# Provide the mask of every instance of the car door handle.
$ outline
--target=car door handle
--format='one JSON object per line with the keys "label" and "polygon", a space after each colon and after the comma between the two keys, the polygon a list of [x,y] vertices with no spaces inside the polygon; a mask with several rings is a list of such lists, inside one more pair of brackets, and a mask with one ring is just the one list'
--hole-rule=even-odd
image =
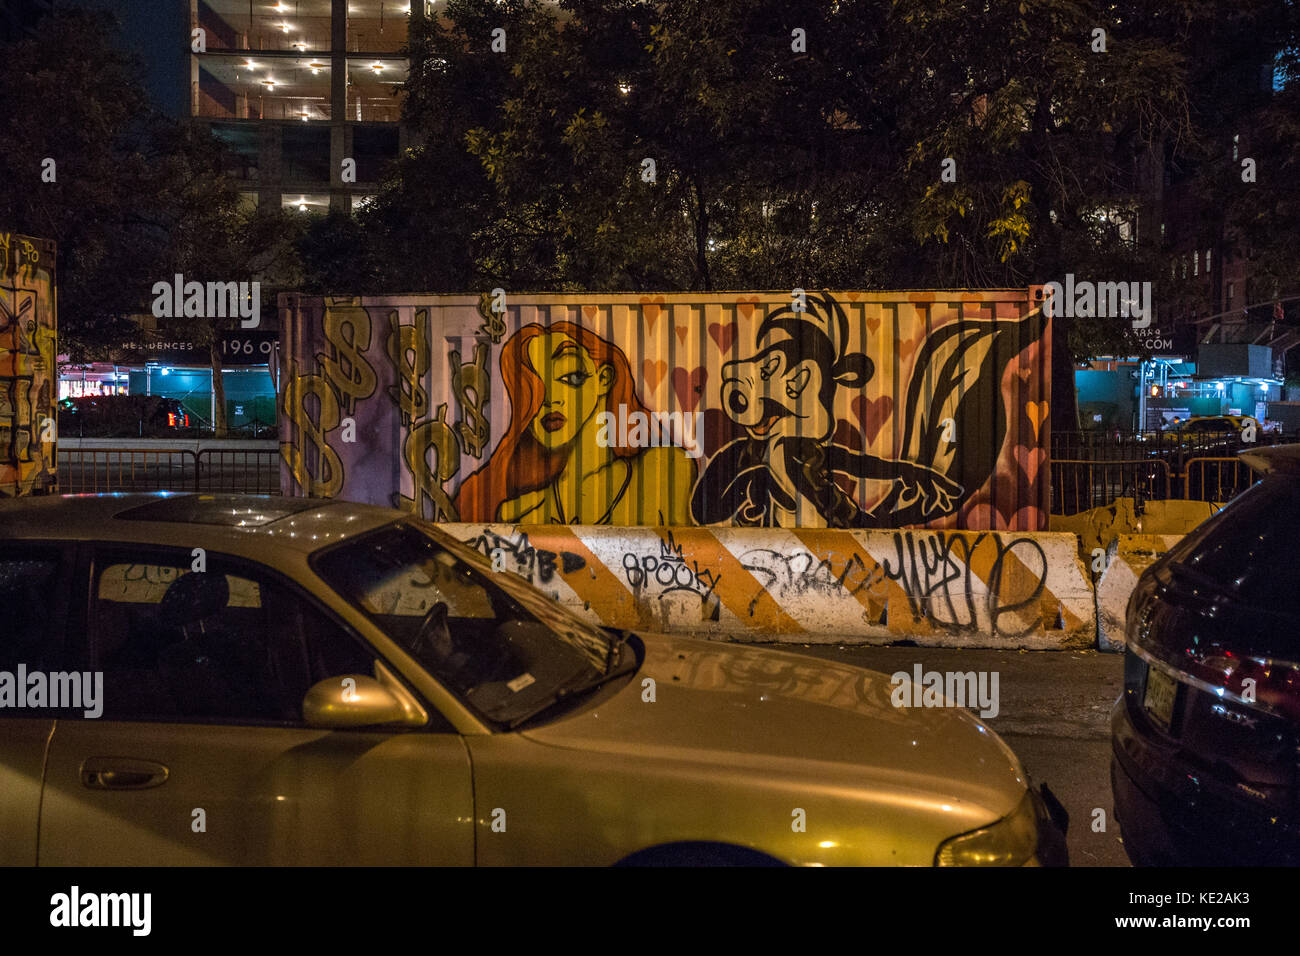
{"label": "car door handle", "polygon": [[105,790],[141,790],[159,786],[167,781],[169,773],[167,766],[152,761],[124,758],[107,757],[103,758],[87,758],[82,764],[80,774],[82,784],[87,788]]}

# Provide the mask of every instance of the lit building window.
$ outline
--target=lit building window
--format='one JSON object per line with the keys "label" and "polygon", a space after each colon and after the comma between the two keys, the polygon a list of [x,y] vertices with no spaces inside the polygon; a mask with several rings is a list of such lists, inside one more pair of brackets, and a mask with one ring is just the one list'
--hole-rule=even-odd
{"label": "lit building window", "polygon": [[293,210],[305,215],[312,214],[323,214],[328,213],[330,206],[330,198],[328,194],[313,194],[285,193],[282,197],[282,209]]}
{"label": "lit building window", "polygon": [[271,57],[248,59],[221,54],[195,55],[196,67],[193,95],[193,115],[218,119],[287,120],[327,120],[331,118],[330,101],[330,73],[328,57]]}

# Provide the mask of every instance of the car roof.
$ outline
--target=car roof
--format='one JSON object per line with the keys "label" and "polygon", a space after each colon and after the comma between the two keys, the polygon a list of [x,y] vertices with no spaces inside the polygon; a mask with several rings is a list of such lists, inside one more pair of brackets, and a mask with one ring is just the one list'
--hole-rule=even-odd
{"label": "car roof", "polygon": [[159,492],[26,497],[0,500],[0,539],[96,541],[142,543],[183,547],[199,546],[238,553],[284,549],[306,554],[353,535],[389,524],[405,516],[396,510],[338,500],[274,496]]}
{"label": "car roof", "polygon": [[1239,458],[1255,471],[1265,475],[1285,475],[1293,477],[1300,476],[1300,444],[1283,444],[1262,447],[1239,453]]}

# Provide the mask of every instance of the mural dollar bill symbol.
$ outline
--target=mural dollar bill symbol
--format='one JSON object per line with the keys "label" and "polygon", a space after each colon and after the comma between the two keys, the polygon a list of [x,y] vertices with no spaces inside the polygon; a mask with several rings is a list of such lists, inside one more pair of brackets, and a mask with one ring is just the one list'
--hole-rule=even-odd
{"label": "mural dollar bill symbol", "polygon": [[[458,472],[460,464],[460,453],[454,432],[446,420],[447,404],[439,405],[434,417],[411,428],[403,444],[403,457],[412,474],[414,497],[398,496],[399,508],[436,521],[441,520],[455,521],[459,520],[457,511],[442,484]],[[432,514],[424,515],[424,501],[426,497],[432,502]],[[431,450],[436,452],[436,462],[431,467],[428,456]]]}
{"label": "mural dollar bill symbol", "polygon": [[[333,497],[342,487],[344,475],[340,458],[328,444],[326,433],[336,428],[340,420],[339,404],[331,384],[321,375],[301,375],[296,362],[291,362],[290,373],[285,383],[282,412],[296,430],[297,439],[281,443],[281,453],[293,478],[309,497]],[[314,421],[306,404],[308,396],[315,396],[318,406],[318,416]]]}
{"label": "mural dollar bill symbol", "polygon": [[487,366],[490,348],[486,342],[479,342],[475,347],[473,363],[463,364],[460,352],[454,349],[450,354],[453,390],[461,413],[461,420],[455,427],[464,454],[480,459],[490,436],[489,423],[485,413],[490,396],[490,376]]}
{"label": "mural dollar bill symbol", "polygon": [[428,402],[427,395],[420,383],[429,370],[431,359],[429,344],[429,317],[427,309],[416,310],[414,325],[401,325],[396,310],[389,314],[389,333],[387,339],[387,354],[396,371],[396,382],[387,389],[389,395],[400,410],[404,428],[425,414]]}
{"label": "mural dollar bill symbol", "polygon": [[506,327],[502,313],[493,311],[492,307],[494,299],[492,292],[484,292],[480,294],[477,310],[484,321],[477,334],[489,336],[493,344],[499,343],[504,335]]}
{"label": "mural dollar bill symbol", "polygon": [[339,403],[344,414],[353,415],[357,401],[369,398],[376,389],[376,373],[363,354],[369,347],[371,340],[371,320],[365,309],[349,300],[334,299],[327,305],[322,321],[323,332],[328,344],[328,352],[316,355],[321,370],[338,392]]}

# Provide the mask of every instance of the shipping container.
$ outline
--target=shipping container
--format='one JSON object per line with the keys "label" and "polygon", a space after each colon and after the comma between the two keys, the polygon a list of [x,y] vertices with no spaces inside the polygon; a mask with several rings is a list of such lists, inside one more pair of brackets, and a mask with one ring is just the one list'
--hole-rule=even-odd
{"label": "shipping container", "polygon": [[1047,526],[1050,330],[1041,286],[1021,290],[754,293],[401,295],[362,298],[281,296],[281,487],[287,495],[333,496],[407,509],[432,520],[553,524],[1046,530]]}
{"label": "shipping container", "polygon": [[0,497],[49,493],[57,489],[56,447],[58,384],[57,357],[57,315],[55,269],[55,245],[52,241],[0,231]]}

